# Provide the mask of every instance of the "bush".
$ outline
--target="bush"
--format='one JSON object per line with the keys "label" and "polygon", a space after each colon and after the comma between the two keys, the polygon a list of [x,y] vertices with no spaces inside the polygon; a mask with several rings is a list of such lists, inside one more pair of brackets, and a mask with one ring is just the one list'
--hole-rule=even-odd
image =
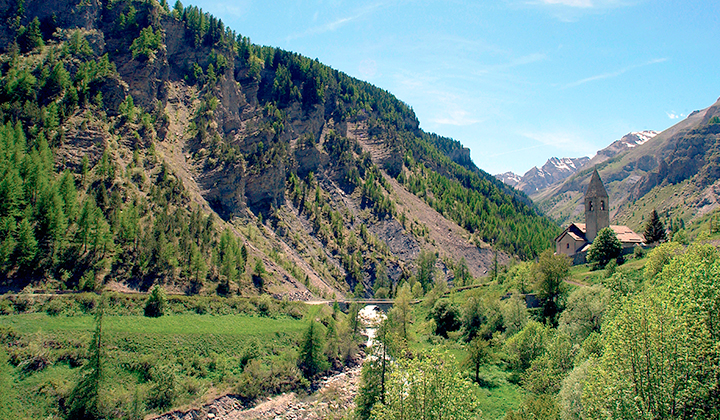
{"label": "bush", "polygon": [[445,299],[441,299],[436,302],[429,315],[436,323],[435,334],[448,339],[448,332],[457,331],[461,326],[459,310],[449,301]]}
{"label": "bush", "polygon": [[52,299],[47,302],[44,308],[46,313],[51,316],[56,316],[60,314],[63,310],[65,306],[59,299]]}
{"label": "bush", "polygon": [[153,383],[148,396],[148,404],[150,407],[163,409],[171,406],[176,394],[177,381],[175,372],[170,366],[164,365],[156,366],[152,369],[151,375]]}
{"label": "bush", "polygon": [[240,397],[247,401],[251,401],[263,396],[285,392],[308,386],[309,384],[303,377],[301,372],[293,363],[286,361],[275,361],[268,366],[262,363],[260,360],[254,359],[249,363],[240,376],[238,383],[235,390]]}
{"label": "bush", "polygon": [[79,304],[81,309],[84,313],[89,314],[93,311],[97,303],[96,295],[88,293],[83,293],[75,295],[75,301]]}
{"label": "bush", "polygon": [[637,259],[643,258],[644,257],[646,253],[644,249],[640,246],[635,246],[634,250],[633,251],[633,257]]}
{"label": "bush", "polygon": [[5,299],[1,299],[3,300],[0,300],[0,315],[9,315],[14,313],[14,308],[12,304],[9,300]]}
{"label": "bush", "polygon": [[275,304],[270,296],[266,294],[259,296],[256,302],[258,312],[262,316],[271,317],[276,315],[277,309]]}
{"label": "bush", "polygon": [[159,286],[155,286],[152,290],[145,304],[144,313],[145,317],[159,317],[163,315],[165,310],[167,306],[167,299],[164,290]]}

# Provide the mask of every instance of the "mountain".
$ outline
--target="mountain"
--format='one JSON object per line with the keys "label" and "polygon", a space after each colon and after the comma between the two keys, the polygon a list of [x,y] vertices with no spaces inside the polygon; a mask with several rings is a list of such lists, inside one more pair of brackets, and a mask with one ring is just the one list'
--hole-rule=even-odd
{"label": "mountain", "polygon": [[649,134],[639,135],[632,133],[600,152],[581,170],[563,182],[533,196],[534,200],[545,213],[564,224],[578,219],[582,212],[582,194],[593,168],[597,168],[607,188],[611,200],[610,216],[614,223],[627,225],[636,230],[641,230],[646,216],[655,208],[666,222],[681,225],[691,222],[716,210],[719,205],[716,191],[720,175],[717,158],[720,154],[718,143],[720,128],[720,101],[707,108],[691,113],[687,118],[674,126],[646,140]]}
{"label": "mountain", "polygon": [[590,159],[586,157],[578,158],[563,158],[561,159],[553,157],[546,162],[541,169],[534,167],[523,175],[522,180],[516,187],[527,194],[532,194],[549,186],[565,179],[574,173]]}
{"label": "mountain", "polygon": [[399,281],[419,281],[428,290],[435,278],[460,284],[487,273],[497,252],[501,263],[512,257],[533,258],[549,246],[558,227],[537,212],[529,199],[473,165],[468,150],[455,140],[422,131],[413,110],[388,92],[300,55],[272,47],[255,45],[197,7],[125,0],[108,2],[60,0],[48,3],[32,0],[20,3],[0,0],[0,113],[0,239],[0,274],[5,288],[92,289],[145,290],[158,282],[179,293],[270,294],[294,299],[356,295],[388,295]]}
{"label": "mountain", "polygon": [[506,184],[515,188],[529,195],[534,194],[554,184],[558,183],[574,173],[582,166],[590,160],[586,157],[578,158],[559,158],[553,157],[546,162],[540,169],[534,167],[528,171],[522,176],[509,172],[503,174],[495,175],[495,177]]}
{"label": "mountain", "polygon": [[495,175],[495,177],[506,184],[524,192],[531,197],[541,194],[546,189],[560,183],[586,165],[596,165],[632,148],[644,144],[659,133],[649,130],[633,132],[627,134],[607,147],[599,151],[591,158],[586,157],[576,158],[550,158],[540,169],[534,167],[521,176],[511,172]]}
{"label": "mountain", "polygon": [[650,130],[644,130],[646,131],[634,132],[627,134],[620,139],[614,142],[609,146],[597,152],[592,160],[592,164],[596,164],[611,158],[621,153],[645,143],[658,134],[658,132]]}
{"label": "mountain", "polygon": [[512,187],[516,187],[522,180],[522,176],[516,174],[512,172],[506,172],[502,174],[496,174],[495,177],[503,183]]}

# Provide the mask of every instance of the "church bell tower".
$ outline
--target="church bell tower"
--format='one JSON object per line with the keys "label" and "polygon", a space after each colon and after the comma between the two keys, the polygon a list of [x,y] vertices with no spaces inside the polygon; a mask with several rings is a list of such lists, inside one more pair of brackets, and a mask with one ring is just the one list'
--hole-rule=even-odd
{"label": "church bell tower", "polygon": [[609,199],[608,194],[602,182],[596,168],[592,175],[584,197],[585,205],[586,238],[588,242],[593,242],[599,231],[604,228],[609,226]]}

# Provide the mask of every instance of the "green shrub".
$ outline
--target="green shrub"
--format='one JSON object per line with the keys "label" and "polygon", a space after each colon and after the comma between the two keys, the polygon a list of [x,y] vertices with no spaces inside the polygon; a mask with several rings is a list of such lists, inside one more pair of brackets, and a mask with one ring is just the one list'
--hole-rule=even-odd
{"label": "green shrub", "polygon": [[194,304],[193,309],[197,314],[202,315],[206,313],[208,308],[207,304],[205,301],[201,300],[197,300]]}
{"label": "green shrub", "polygon": [[46,313],[51,316],[56,316],[60,314],[65,308],[65,304],[59,299],[50,299],[44,307]]}
{"label": "green shrub", "polygon": [[636,246],[633,251],[633,257],[637,259],[642,258],[644,257],[646,253],[644,249],[640,246]]}
{"label": "green shrub", "polygon": [[20,335],[13,327],[9,326],[0,326],[0,343],[10,343],[19,339]]}
{"label": "green shrub", "polygon": [[14,313],[14,308],[12,304],[9,300],[5,299],[1,299],[3,300],[0,300],[0,315],[9,315]]}
{"label": "green shrub", "polygon": [[153,408],[157,408],[164,409],[170,407],[177,393],[177,380],[175,372],[170,366],[164,365],[160,365],[153,368],[151,374],[153,384],[148,395],[148,405]]}
{"label": "green shrub", "polygon": [[259,297],[256,302],[258,313],[262,316],[270,317],[271,316],[276,316],[277,312],[276,304],[274,303],[272,298],[269,295],[265,294]]}
{"label": "green shrub", "polygon": [[276,394],[308,386],[308,381],[304,379],[301,372],[292,362],[284,361],[274,361],[269,366],[256,359],[251,361],[240,376],[238,383],[235,390],[240,397],[247,401],[255,400],[258,397],[270,394]]}
{"label": "green shrub", "polygon": [[163,316],[167,306],[167,298],[163,289],[159,286],[155,286],[150,293],[146,301],[144,311],[144,315],[147,317],[158,317]]}
{"label": "green shrub", "polygon": [[78,303],[82,312],[88,314],[92,313],[97,304],[97,296],[91,293],[81,293],[74,296],[75,301]]}

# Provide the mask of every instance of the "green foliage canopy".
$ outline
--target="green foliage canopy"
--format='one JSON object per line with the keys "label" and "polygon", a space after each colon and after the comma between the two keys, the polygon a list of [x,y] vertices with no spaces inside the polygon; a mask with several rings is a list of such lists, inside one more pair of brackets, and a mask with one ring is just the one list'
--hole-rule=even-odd
{"label": "green foliage canopy", "polygon": [[600,230],[595,238],[587,255],[588,261],[594,263],[597,268],[604,268],[607,263],[611,260],[619,257],[622,250],[622,245],[612,228],[607,227]]}

